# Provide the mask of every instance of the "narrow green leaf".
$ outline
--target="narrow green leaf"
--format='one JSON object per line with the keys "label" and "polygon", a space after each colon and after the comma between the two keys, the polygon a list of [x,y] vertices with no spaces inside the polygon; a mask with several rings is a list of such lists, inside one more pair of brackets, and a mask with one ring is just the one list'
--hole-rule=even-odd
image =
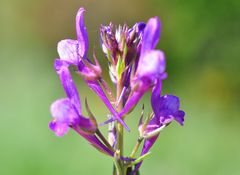
{"label": "narrow green leaf", "polygon": [[141,156],[137,159],[131,163],[131,167],[132,166],[142,161],[148,156],[152,153],[150,152],[147,153]]}
{"label": "narrow green leaf", "polygon": [[124,71],[125,67],[125,63],[124,59],[122,59],[119,55],[117,65],[116,67],[117,71],[117,77],[119,81],[121,78],[121,76]]}

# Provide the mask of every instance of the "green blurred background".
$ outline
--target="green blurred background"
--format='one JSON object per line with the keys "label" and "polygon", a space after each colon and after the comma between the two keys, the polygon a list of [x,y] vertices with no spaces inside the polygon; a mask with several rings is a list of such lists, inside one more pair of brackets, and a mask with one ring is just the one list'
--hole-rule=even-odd
{"label": "green blurred background", "polygon": [[[240,78],[239,74],[240,64],[239,54],[240,50],[240,12],[240,1],[234,0],[215,0],[211,1],[205,0],[187,1],[173,0],[123,0],[119,1],[103,0],[43,0],[39,1],[21,0],[0,0],[0,7],[0,132],[0,175],[26,175],[30,174],[39,175],[74,175],[111,174],[112,168],[112,160],[96,151],[84,140],[71,130],[64,138],[57,138],[48,128],[48,123],[51,119],[48,106],[56,99],[65,96],[59,80],[53,68],[53,60],[57,57],[56,46],[59,40],[67,38],[75,38],[75,15],[80,6],[85,7],[87,11],[85,21],[89,32],[91,52],[94,44],[99,51],[99,38],[98,33],[100,24],[107,24],[111,21],[117,24],[127,23],[131,26],[138,21],[144,21],[153,16],[159,16],[162,23],[161,39],[158,47],[166,53],[167,59],[167,70],[169,77],[164,83],[164,93],[171,93],[177,95],[181,98],[181,107],[186,113],[185,127],[181,127],[175,123],[171,125],[162,133],[160,138],[152,150],[152,154],[144,163],[141,171],[143,175],[240,175],[240,151],[239,147],[240,141],[240,105]],[[75,76],[82,100],[87,96],[91,108],[100,121],[104,121],[107,110],[91,91],[82,82],[81,78]],[[141,104],[127,121],[132,130],[132,134],[126,133],[126,144],[125,153],[129,154],[136,140],[138,116],[140,111]],[[145,103],[146,111],[150,112],[149,95],[148,93],[140,103]],[[106,71],[106,63],[102,53],[96,53]],[[107,74],[103,75],[109,80]]]}

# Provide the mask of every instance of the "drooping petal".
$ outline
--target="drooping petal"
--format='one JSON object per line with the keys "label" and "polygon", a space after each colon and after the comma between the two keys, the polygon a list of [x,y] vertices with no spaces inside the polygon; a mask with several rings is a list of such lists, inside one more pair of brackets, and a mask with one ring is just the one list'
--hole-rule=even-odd
{"label": "drooping petal", "polygon": [[111,103],[105,94],[100,85],[97,81],[86,81],[88,85],[100,98],[105,104],[109,110],[113,115],[115,119],[119,121],[125,128],[125,130],[126,128],[129,132],[130,130],[126,124],[119,116],[115,109],[113,107]]}
{"label": "drooping petal", "polygon": [[59,77],[64,88],[66,94],[68,98],[69,98],[76,108],[79,114],[81,114],[82,113],[80,101],[79,95],[76,87],[74,83],[70,72],[68,68],[69,67],[69,63],[63,60],[56,59],[54,65],[56,71],[59,76]]}
{"label": "drooping petal", "polygon": [[49,123],[49,128],[54,132],[56,136],[61,137],[63,136],[68,132],[69,128],[68,124],[60,122],[58,122],[54,120]]}
{"label": "drooping petal", "polygon": [[79,61],[80,57],[79,59],[78,52],[78,41],[76,40],[67,39],[63,40],[60,40],[62,41],[58,42],[57,50],[60,58],[62,60],[64,60],[74,65],[77,65]]}
{"label": "drooping petal", "polygon": [[86,58],[86,55],[88,51],[88,37],[87,30],[84,23],[84,17],[85,9],[81,7],[78,11],[78,12],[76,16],[76,30],[78,42],[78,51],[79,55],[83,58]]}
{"label": "drooping petal", "polygon": [[143,54],[148,53],[146,52],[155,48],[159,40],[160,34],[160,30],[161,26],[160,25],[160,21],[158,17],[154,17],[149,19],[144,30],[142,41],[141,54]]}
{"label": "drooping petal", "polygon": [[181,110],[178,110],[180,111],[176,111],[178,112],[174,114],[174,117],[177,122],[181,125],[185,124],[184,123],[184,120],[185,112]]}

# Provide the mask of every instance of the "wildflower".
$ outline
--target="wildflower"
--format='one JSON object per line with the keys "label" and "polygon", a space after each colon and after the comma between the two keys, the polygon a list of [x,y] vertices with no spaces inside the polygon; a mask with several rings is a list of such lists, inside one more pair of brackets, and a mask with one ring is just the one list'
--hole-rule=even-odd
{"label": "wildflower", "polygon": [[[71,128],[89,142],[93,146],[100,151],[112,157],[114,161],[114,170],[113,174],[137,174],[144,158],[149,155],[149,151],[157,139],[163,129],[169,125],[174,120],[183,126],[185,113],[180,108],[180,102],[178,97],[173,95],[161,95],[162,81],[167,78],[166,67],[166,60],[163,51],[155,49],[160,37],[161,24],[158,17],[150,18],[146,24],[142,22],[137,23],[132,27],[128,27],[127,24],[116,26],[111,23],[100,27],[101,46],[109,66],[109,73],[117,94],[115,98],[112,91],[102,76],[102,70],[95,53],[92,60],[88,56],[88,34],[84,22],[84,8],[80,8],[76,16],[76,39],[66,39],[59,42],[57,47],[59,58],[55,60],[54,67],[59,77],[66,95],[66,97],[57,100],[51,105],[50,109],[53,119],[49,124],[50,129],[58,136],[64,136]],[[129,157],[124,157],[123,132],[123,125],[129,132],[130,130],[123,119],[130,113],[139,102],[142,97],[147,91],[151,91],[151,104],[153,112],[149,116],[143,123],[144,109],[144,104],[138,129],[140,134],[136,144],[132,152]],[[78,91],[72,78],[69,68],[70,66],[75,67],[76,73],[81,76],[87,85],[103,102],[110,112],[107,116],[108,120],[99,125],[97,121],[90,110],[86,99],[85,104],[88,117],[83,116],[81,103]],[[101,133],[99,126],[109,123],[108,139]],[[144,142],[140,156],[141,157],[135,158],[137,151],[141,145],[141,142]]]}

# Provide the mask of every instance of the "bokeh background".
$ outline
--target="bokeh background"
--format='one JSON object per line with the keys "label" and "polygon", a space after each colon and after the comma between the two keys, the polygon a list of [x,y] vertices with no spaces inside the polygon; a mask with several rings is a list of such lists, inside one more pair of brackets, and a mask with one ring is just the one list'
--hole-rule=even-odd
{"label": "bokeh background", "polygon": [[[0,175],[26,175],[30,174],[39,175],[74,175],[111,174],[112,170],[112,159],[102,155],[94,149],[84,140],[71,130],[68,135],[62,138],[57,138],[48,128],[48,123],[51,119],[49,108],[50,104],[56,99],[65,96],[59,80],[53,68],[53,60],[57,57],[56,46],[59,40],[67,38],[75,38],[75,14],[80,6],[84,6],[87,10],[85,21],[90,36],[90,52],[96,45],[98,57],[104,70],[106,70],[106,60],[100,51],[98,34],[100,24],[107,24],[111,21],[116,24],[126,23],[131,26],[138,21],[144,21],[153,16],[159,16],[162,23],[161,39],[158,48],[163,50],[167,57],[167,70],[169,77],[164,83],[164,88],[163,92],[178,95],[181,99],[181,107],[186,113],[186,120],[184,128],[175,123],[171,125],[164,131],[152,150],[152,153],[143,164],[141,172],[144,175],[240,175],[240,151],[239,147],[240,143],[240,78],[239,74],[240,64],[240,32],[240,1],[234,0],[197,0],[193,1],[167,0],[123,0],[119,1],[105,0],[37,0],[0,0],[0,146]],[[82,82],[81,78],[74,76],[82,99],[88,98],[89,104],[99,121],[104,121],[107,110],[91,91]],[[132,134],[126,133],[125,143],[127,143],[124,153],[129,154],[136,140],[138,118],[141,106],[140,104],[137,109],[127,121],[132,130]],[[146,111],[150,112],[149,95],[148,93],[141,102],[145,104]],[[104,77],[109,80],[106,73]]]}

